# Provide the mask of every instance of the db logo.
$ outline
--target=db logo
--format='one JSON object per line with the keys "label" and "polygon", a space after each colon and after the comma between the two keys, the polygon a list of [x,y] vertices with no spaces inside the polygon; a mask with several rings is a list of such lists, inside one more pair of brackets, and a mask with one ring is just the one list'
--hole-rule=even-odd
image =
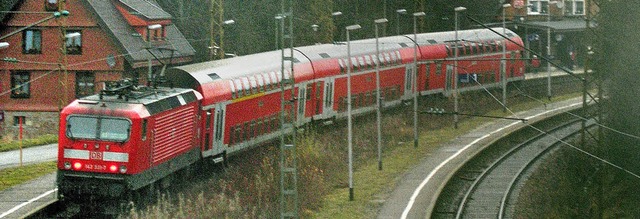
{"label": "db logo", "polygon": [[93,160],[102,160],[103,158],[103,153],[101,152],[96,152],[92,151],[91,153],[90,151],[90,159]]}

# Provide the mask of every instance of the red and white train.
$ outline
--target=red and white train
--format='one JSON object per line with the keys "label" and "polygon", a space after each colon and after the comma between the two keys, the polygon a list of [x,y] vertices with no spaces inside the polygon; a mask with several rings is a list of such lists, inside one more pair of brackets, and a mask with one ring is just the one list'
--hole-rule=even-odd
{"label": "red and white train", "polygon": [[[218,161],[280,136],[281,80],[281,50],[170,68],[165,75],[175,87],[125,89],[136,87],[126,82],[113,83],[99,94],[78,99],[63,109],[60,116],[57,184],[61,199],[79,202],[89,199],[117,198],[169,184],[180,170],[187,169],[200,161],[211,159]],[[313,121],[338,119],[346,116],[347,67],[352,69],[352,98],[353,114],[376,110],[376,84],[375,65],[380,63],[380,86],[385,108],[412,98],[413,80],[417,80],[417,91],[422,95],[451,92],[453,85],[453,60],[456,49],[458,50],[459,91],[499,85],[500,65],[504,45],[506,45],[506,65],[508,81],[524,80],[524,67],[519,46],[486,29],[459,30],[459,44],[455,46],[454,32],[445,32],[418,34],[417,77],[413,79],[414,47],[413,36],[396,36],[380,38],[379,43],[380,52],[377,56],[375,39],[351,41],[352,66],[348,66],[347,46],[329,44],[300,47],[295,50],[294,74],[285,71],[285,82],[293,78],[298,103],[289,115],[299,125]],[[506,29],[506,36],[522,46],[521,37]],[[501,27],[494,29],[502,33]],[[285,89],[292,88],[290,82]]]}

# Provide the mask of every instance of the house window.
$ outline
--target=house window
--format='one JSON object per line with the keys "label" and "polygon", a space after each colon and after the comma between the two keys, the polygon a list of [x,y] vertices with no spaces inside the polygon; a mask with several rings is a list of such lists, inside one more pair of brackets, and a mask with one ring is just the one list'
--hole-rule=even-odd
{"label": "house window", "polygon": [[17,72],[11,72],[11,98],[29,98],[30,94],[30,86],[29,79],[30,81],[30,76],[29,72],[19,71]]}
{"label": "house window", "polygon": [[67,30],[65,36],[67,36],[66,38],[65,45],[67,54],[81,54],[82,52],[82,38],[81,31],[79,30]]}
{"label": "house window", "polygon": [[26,121],[26,117],[24,116],[14,116],[13,119],[13,126],[21,126],[19,125],[25,126]]}
{"label": "house window", "polygon": [[76,75],[76,96],[77,98],[87,96],[94,94],[95,86],[95,77],[94,73],[90,72],[77,72]]}
{"label": "house window", "polygon": [[23,34],[22,45],[23,43],[23,53],[26,54],[41,54],[41,30],[30,29],[24,31]]}
{"label": "house window", "polygon": [[58,0],[44,0],[45,10],[48,11],[58,11]]}
{"label": "house window", "polygon": [[549,0],[531,0],[529,1],[528,14],[534,14],[532,15],[541,14],[548,14],[549,12]]}
{"label": "house window", "polygon": [[584,8],[585,10],[585,4],[584,0],[565,0],[565,14],[568,15],[584,15],[585,13]]}

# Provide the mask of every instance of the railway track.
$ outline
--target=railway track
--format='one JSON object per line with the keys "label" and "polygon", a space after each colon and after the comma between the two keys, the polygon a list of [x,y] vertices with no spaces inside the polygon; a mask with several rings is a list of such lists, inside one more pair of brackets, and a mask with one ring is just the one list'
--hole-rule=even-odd
{"label": "railway track", "polygon": [[544,134],[533,128],[527,128],[497,142],[478,154],[461,168],[447,184],[439,197],[431,218],[512,218],[513,208],[518,192],[513,191],[518,189],[536,162],[562,144],[561,141],[566,141],[579,133],[581,126],[580,121],[564,116],[560,119],[550,119],[534,125],[537,129],[543,130]]}

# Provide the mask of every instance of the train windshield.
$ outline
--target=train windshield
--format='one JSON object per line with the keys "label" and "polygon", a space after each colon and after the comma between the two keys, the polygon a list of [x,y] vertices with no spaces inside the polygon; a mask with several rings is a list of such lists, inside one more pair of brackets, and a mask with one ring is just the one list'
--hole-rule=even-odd
{"label": "train windshield", "polygon": [[121,118],[107,118],[97,117],[75,116],[71,116],[67,119],[66,132],[66,136],[73,139],[79,138],[80,139],[89,139],[111,141],[124,142],[128,140],[131,125],[131,121]]}

